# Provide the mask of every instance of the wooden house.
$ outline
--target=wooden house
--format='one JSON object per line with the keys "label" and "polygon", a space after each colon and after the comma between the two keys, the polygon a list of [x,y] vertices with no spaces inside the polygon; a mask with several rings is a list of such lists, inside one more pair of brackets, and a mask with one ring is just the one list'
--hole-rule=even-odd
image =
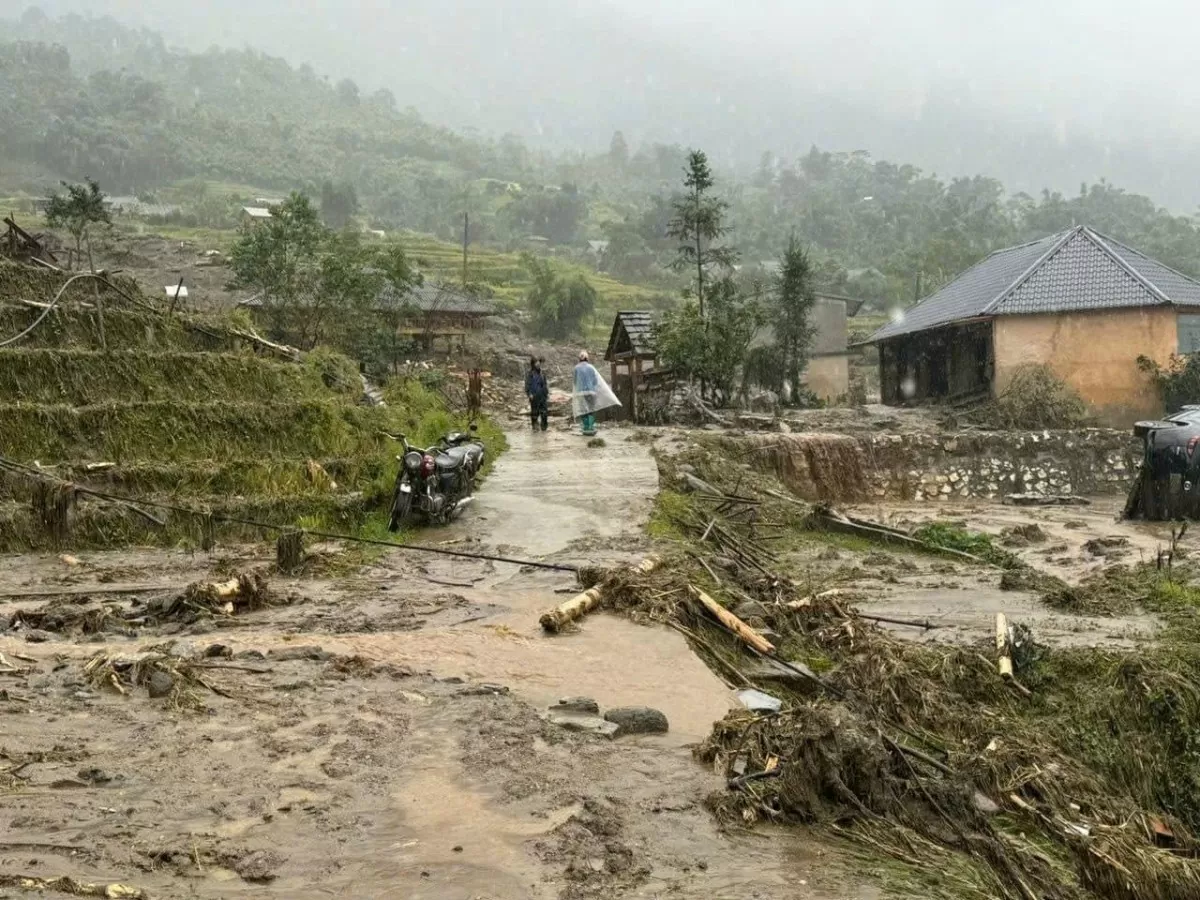
{"label": "wooden house", "polygon": [[663,395],[669,395],[674,385],[668,374],[658,369],[654,337],[654,325],[652,314],[647,311],[621,311],[616,315],[604,359],[611,364],[610,383],[614,392],[621,401],[624,416],[635,421],[654,421]]}

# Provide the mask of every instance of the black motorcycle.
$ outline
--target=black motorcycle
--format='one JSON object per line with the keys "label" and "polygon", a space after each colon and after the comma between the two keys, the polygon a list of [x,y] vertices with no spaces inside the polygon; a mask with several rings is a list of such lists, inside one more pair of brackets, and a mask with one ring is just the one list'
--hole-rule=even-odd
{"label": "black motorcycle", "polygon": [[472,501],[476,478],[484,464],[485,446],[471,434],[453,432],[445,436],[438,444],[424,450],[411,446],[404,435],[388,435],[401,442],[404,450],[396,480],[388,530],[395,532],[410,520],[419,519],[434,525],[447,524]]}

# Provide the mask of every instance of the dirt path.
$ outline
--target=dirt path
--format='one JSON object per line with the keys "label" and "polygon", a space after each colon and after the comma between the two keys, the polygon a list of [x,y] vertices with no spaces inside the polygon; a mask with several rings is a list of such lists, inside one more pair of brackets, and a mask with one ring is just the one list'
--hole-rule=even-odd
{"label": "dirt path", "polygon": [[[198,713],[149,698],[141,687],[124,697],[85,682],[79,663],[98,649],[129,652],[167,637],[74,636],[33,644],[0,634],[0,648],[20,670],[1,674],[0,872],[136,883],[158,897],[307,897],[512,898],[657,897],[868,898],[875,890],[855,888],[828,850],[795,834],[723,837],[702,802],[720,783],[691,759],[690,748],[731,705],[730,691],[699,662],[676,633],[603,614],[591,616],[577,632],[555,638],[541,635],[536,615],[565,596],[571,580],[560,573],[401,552],[391,552],[352,577],[305,579],[274,584],[296,602],[247,616],[217,633],[204,621],[176,631],[174,651],[214,653],[206,678],[222,695],[202,691]],[[604,447],[590,448],[574,434],[517,432],[472,509],[454,528],[421,534],[421,542],[453,541],[526,557],[585,562],[636,560],[648,550],[642,530],[658,483],[647,447],[612,429]],[[91,554],[73,566],[51,557],[7,559],[0,588],[151,582],[211,572],[217,561],[179,553]],[[663,710],[672,725],[669,735],[608,740],[573,734],[542,721],[538,713],[560,696],[591,696],[603,707],[644,704]],[[40,604],[10,597],[0,610]]]}

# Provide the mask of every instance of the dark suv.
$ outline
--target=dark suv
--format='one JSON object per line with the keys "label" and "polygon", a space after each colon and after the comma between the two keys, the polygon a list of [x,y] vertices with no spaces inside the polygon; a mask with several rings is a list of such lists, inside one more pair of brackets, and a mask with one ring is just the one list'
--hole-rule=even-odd
{"label": "dark suv", "polygon": [[1133,433],[1144,440],[1144,452],[1142,466],[1130,492],[1125,511],[1126,517],[1160,521],[1178,518],[1200,518],[1200,405],[1189,405],[1162,420],[1137,422]]}

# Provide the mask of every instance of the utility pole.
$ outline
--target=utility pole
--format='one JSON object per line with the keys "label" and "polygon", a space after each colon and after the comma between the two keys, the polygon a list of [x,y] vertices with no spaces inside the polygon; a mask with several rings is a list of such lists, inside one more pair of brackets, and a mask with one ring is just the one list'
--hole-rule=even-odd
{"label": "utility pole", "polygon": [[468,278],[468,255],[469,233],[469,212],[464,212],[463,247],[462,278],[463,289],[467,288]]}

